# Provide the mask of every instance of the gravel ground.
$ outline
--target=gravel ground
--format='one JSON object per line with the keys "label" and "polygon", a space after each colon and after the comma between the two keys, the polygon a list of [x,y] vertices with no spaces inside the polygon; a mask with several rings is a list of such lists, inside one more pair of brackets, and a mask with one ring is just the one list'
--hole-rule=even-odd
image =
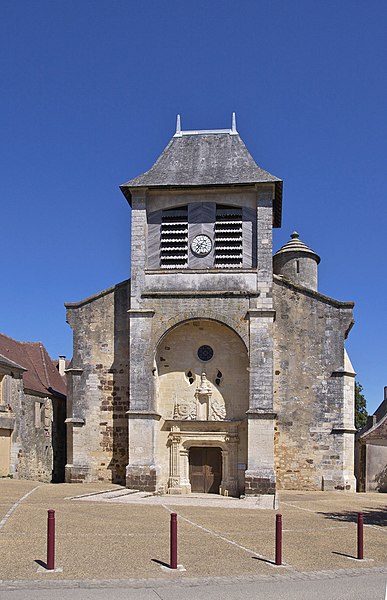
{"label": "gravel ground", "polygon": [[[102,484],[50,484],[2,479],[0,483],[0,578],[3,582],[41,580],[59,581],[72,580],[139,580],[154,579],[183,581],[190,578],[283,576],[294,577],[321,571],[338,572],[363,569],[383,572],[387,565],[387,520],[386,495],[318,492],[279,492],[279,511],[283,516],[283,567],[274,566],[274,539],[275,511],[258,509],[253,501],[207,495],[194,495],[186,498],[170,496],[157,497],[146,494],[132,493],[118,486]],[[48,572],[38,566],[46,561],[46,531],[47,511],[50,507],[56,510],[56,572]],[[171,510],[178,513],[179,563],[186,571],[172,571],[165,567],[169,562],[169,521]],[[364,511],[365,561],[356,560],[356,516],[359,511]]]}

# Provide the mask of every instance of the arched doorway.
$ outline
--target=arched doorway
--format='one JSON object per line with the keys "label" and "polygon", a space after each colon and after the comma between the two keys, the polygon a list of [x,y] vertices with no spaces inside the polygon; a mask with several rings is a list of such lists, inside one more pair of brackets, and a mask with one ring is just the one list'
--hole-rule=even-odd
{"label": "arched doorway", "polygon": [[246,346],[238,334],[225,324],[207,319],[193,319],[174,326],[164,335],[158,344],[155,355],[154,381],[157,413],[160,419],[160,425],[157,436],[157,463],[159,467],[159,485],[169,493],[178,494],[194,492],[236,495],[244,490],[244,472],[247,461],[247,436],[246,413],[248,409],[249,391],[248,355]]}
{"label": "arched doorway", "polygon": [[222,452],[221,448],[215,447],[202,447],[192,446],[189,451],[189,476],[192,492],[203,493],[214,493],[218,495],[222,478]]}

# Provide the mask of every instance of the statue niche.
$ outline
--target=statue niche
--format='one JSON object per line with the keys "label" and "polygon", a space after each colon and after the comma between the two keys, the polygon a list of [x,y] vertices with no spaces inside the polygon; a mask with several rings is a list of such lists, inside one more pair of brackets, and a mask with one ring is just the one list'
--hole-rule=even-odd
{"label": "statue niche", "polygon": [[202,371],[200,382],[195,391],[193,400],[181,401],[175,400],[173,415],[174,420],[220,421],[226,419],[226,412],[224,404],[218,401],[212,399],[212,390],[210,382],[207,380],[206,373]]}

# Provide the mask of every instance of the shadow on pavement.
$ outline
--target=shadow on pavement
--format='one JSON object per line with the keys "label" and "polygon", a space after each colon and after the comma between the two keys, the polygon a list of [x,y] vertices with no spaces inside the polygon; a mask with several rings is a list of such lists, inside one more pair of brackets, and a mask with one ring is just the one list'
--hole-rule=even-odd
{"label": "shadow on pavement", "polygon": [[275,565],[275,561],[259,557],[255,556],[252,556],[253,559],[256,560],[273,565]]}
{"label": "shadow on pavement", "polygon": [[157,559],[151,559],[151,561],[155,563],[165,567],[170,568],[170,564]]}
{"label": "shadow on pavement", "polygon": [[[387,508],[380,508],[376,509],[372,508],[367,508],[362,511],[364,515],[364,525],[376,525],[383,526],[387,525]],[[323,516],[328,519],[345,522],[352,522],[357,523],[357,518],[358,512],[354,511],[344,511],[342,512],[322,512],[316,513]]]}
{"label": "shadow on pavement", "polygon": [[357,559],[357,557],[353,555],[345,553],[334,551],[332,551],[332,555],[333,554],[341,556],[348,558],[355,559]]}

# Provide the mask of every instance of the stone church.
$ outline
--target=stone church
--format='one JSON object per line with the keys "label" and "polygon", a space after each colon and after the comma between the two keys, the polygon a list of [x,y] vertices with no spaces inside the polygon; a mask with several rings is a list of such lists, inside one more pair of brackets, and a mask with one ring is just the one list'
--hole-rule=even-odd
{"label": "stone church", "polygon": [[354,465],[354,372],[343,345],[353,323],[353,304],[322,295],[317,288],[319,256],[301,241],[297,233],[272,257],[272,230],[281,226],[282,181],[257,165],[238,134],[234,114],[231,129],[183,131],[178,117],[176,132],[151,169],[120,186],[131,209],[131,279],[79,302],[66,304],[68,322],[73,330],[73,359],[68,371],[68,450],[65,481],[112,481],[137,490],[168,494],[213,493],[233,496],[250,495],[272,498],[277,489],[322,490],[355,490]]}

